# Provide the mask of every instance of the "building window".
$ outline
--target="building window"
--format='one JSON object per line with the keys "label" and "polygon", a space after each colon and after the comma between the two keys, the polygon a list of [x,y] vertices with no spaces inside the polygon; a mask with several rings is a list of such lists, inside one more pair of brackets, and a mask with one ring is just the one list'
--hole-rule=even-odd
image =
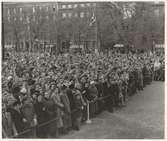
{"label": "building window", "polygon": [[35,16],[33,16],[33,21],[35,21]]}
{"label": "building window", "polygon": [[78,13],[75,13],[74,16],[77,17],[78,17]]}
{"label": "building window", "polygon": [[16,15],[16,9],[14,7],[14,12]]}
{"label": "building window", "polygon": [[35,13],[35,7],[33,7],[33,13]]}
{"label": "building window", "polygon": [[39,9],[42,10],[42,7],[40,5]]}
{"label": "building window", "polygon": [[20,13],[22,13],[22,8],[20,8]]}
{"label": "building window", "polygon": [[47,21],[49,18],[48,14],[46,17]]}
{"label": "building window", "polygon": [[27,15],[26,19],[27,23],[30,23],[29,17]]}
{"label": "building window", "polygon": [[8,16],[8,22],[10,22],[10,16]]}
{"label": "building window", "polygon": [[71,18],[72,17],[72,13],[68,13],[68,17]]}
{"label": "building window", "polygon": [[65,9],[66,7],[66,5],[62,5],[62,8]]}
{"label": "building window", "polygon": [[155,9],[154,12],[156,16],[157,16],[161,15],[159,13],[159,9]]}
{"label": "building window", "polygon": [[72,8],[72,7],[71,3],[69,6],[68,4],[68,8]]}
{"label": "building window", "polygon": [[80,18],[83,18],[84,16],[84,12],[81,12],[80,14]]}
{"label": "building window", "polygon": [[21,15],[20,20],[21,22],[23,20]]}
{"label": "building window", "polygon": [[96,3],[92,3],[92,6],[96,6]]}
{"label": "building window", "polygon": [[77,8],[78,6],[78,4],[74,4],[74,8]]}
{"label": "building window", "polygon": [[47,6],[46,9],[47,13],[49,10],[49,8]]}
{"label": "building window", "polygon": [[62,17],[65,18],[67,16],[66,13],[62,13]]}
{"label": "building window", "polygon": [[8,8],[8,15],[10,15],[10,10]]}
{"label": "building window", "polygon": [[85,4],[89,7],[90,7],[90,3]]}
{"label": "building window", "polygon": [[80,4],[81,7],[85,7],[85,4]]}

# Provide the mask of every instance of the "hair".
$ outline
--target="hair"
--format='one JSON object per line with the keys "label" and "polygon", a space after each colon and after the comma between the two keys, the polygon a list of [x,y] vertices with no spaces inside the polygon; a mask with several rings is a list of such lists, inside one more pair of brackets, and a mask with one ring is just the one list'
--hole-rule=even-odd
{"label": "hair", "polygon": [[15,101],[12,105],[14,107],[21,104],[20,103],[19,101]]}

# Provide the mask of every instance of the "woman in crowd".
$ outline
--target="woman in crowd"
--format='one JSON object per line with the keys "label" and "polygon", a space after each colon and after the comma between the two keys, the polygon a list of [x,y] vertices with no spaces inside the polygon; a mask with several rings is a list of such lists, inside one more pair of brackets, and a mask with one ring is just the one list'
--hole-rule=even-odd
{"label": "woman in crowd", "polygon": [[[72,126],[79,131],[81,120],[87,120],[87,113],[86,104],[90,103],[90,113],[91,118],[104,109],[106,109],[113,113],[115,107],[117,107],[125,105],[129,95],[133,95],[137,90],[142,90],[144,86],[150,83],[153,72],[150,70],[153,66],[152,56],[145,54],[135,54],[129,53],[127,54],[113,53],[109,56],[100,54],[101,55],[92,54],[88,55],[62,56],[64,55],[54,56],[50,56],[47,54],[31,54],[27,55],[23,54],[10,56],[7,61],[2,63],[2,89],[3,91],[2,96],[4,97],[6,90],[16,101],[12,107],[7,108],[7,110],[11,115],[11,119],[15,126],[18,133],[19,133],[25,129],[37,125],[37,136],[41,138],[47,137],[55,135],[57,137],[59,132],[63,127],[63,132],[68,132]],[[52,122],[46,125],[44,124],[51,120]],[[102,98],[108,96],[108,98],[104,99]]]}

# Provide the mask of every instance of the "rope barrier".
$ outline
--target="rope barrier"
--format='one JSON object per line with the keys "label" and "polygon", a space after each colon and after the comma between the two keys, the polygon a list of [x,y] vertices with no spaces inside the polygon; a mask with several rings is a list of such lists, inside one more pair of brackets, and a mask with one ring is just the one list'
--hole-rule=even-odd
{"label": "rope barrier", "polygon": [[[34,128],[37,129],[35,128],[40,128],[41,127],[49,124],[50,123],[58,120],[58,118],[55,118],[55,119],[47,121],[47,122],[37,125],[30,127],[30,128],[23,131],[17,135],[12,136],[12,138],[17,138],[19,136],[24,135],[24,134],[29,132],[33,130]],[[87,118],[86,123],[90,124],[91,123],[93,122],[90,120],[90,103],[93,103],[98,101],[103,100],[112,96],[106,96],[104,97],[100,97],[97,99],[93,101],[88,101],[87,99]],[[71,113],[72,114],[78,110],[74,109]]]}

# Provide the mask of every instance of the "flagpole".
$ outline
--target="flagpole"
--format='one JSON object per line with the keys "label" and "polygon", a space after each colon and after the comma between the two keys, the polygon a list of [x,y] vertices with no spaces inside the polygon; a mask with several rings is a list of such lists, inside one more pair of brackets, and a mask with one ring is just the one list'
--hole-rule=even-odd
{"label": "flagpole", "polygon": [[96,19],[95,26],[95,33],[96,47],[97,53],[99,53],[99,49],[98,38],[98,25],[97,21],[98,23],[97,18],[97,4],[96,2],[95,11],[95,15]]}

